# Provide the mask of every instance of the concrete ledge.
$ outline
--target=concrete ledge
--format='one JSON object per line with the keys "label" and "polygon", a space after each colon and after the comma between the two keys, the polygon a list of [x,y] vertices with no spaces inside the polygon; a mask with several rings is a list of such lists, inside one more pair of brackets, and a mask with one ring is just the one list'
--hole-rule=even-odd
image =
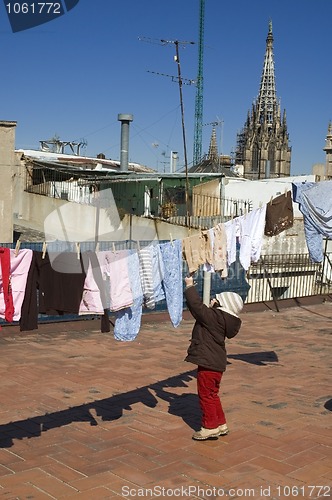
{"label": "concrete ledge", "polygon": [[283,299],[275,302],[273,301],[262,302],[249,304],[245,304],[244,308],[244,312],[255,312],[267,310],[271,310],[275,311],[280,310],[287,308],[294,307],[301,307],[311,305],[321,304],[327,302],[332,302],[332,297],[331,293],[326,295],[320,295],[287,299]]}
{"label": "concrete ledge", "polygon": [[[53,316],[50,321],[46,320],[39,322],[38,329],[42,331],[54,331],[54,325],[59,324],[58,330],[85,331],[91,329],[98,331],[100,330],[100,319],[97,315],[94,319],[86,318],[83,316],[79,316],[75,319],[71,318],[67,320],[59,316],[59,321],[55,320]],[[327,295],[323,295],[290,299],[284,299],[277,302],[279,312],[289,308],[297,308],[323,304],[326,303],[332,303],[332,294]],[[170,324],[170,319],[168,311],[153,311],[143,313],[141,322],[142,326],[148,324],[159,324],[163,323]],[[245,304],[243,314],[268,311],[277,311],[274,301],[249,304]],[[18,323],[12,324],[2,323],[1,325],[8,333],[8,327],[12,333],[16,332],[22,334],[31,332],[20,332]],[[186,309],[183,312],[183,321],[194,321],[190,311]],[[114,316],[110,315],[110,319],[114,324]],[[0,338],[4,335],[4,329],[0,334]],[[30,333],[38,332],[36,329]],[[60,326],[60,324],[66,324],[66,326]],[[111,324],[111,333],[113,328]]]}

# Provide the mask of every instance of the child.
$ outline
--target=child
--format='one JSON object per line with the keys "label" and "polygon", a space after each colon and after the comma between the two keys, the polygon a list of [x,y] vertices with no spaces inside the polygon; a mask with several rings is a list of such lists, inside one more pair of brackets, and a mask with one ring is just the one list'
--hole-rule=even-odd
{"label": "child", "polygon": [[227,359],[225,344],[225,338],[233,338],[239,331],[242,322],[238,316],[243,307],[242,297],[233,292],[225,292],[216,294],[216,298],[211,300],[209,308],[203,303],[194,285],[193,277],[185,277],[186,286],[185,296],[188,308],[196,321],[193,328],[191,341],[185,361],[198,365],[197,372],[197,388],[200,406],[202,411],[202,428],[191,437],[195,440],[215,439],[219,436],[228,434],[228,430],[224,413],[219,396],[220,383],[223,373],[226,369]]}

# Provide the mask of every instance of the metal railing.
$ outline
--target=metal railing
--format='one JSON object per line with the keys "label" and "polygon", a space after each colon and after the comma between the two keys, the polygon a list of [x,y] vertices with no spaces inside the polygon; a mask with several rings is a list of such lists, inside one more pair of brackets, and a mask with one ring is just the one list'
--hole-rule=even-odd
{"label": "metal railing", "polygon": [[95,177],[91,176],[87,179],[84,175],[84,171],[68,171],[57,170],[53,168],[39,167],[34,166],[33,168],[27,167],[26,185],[25,190],[30,193],[45,196],[52,198],[56,198],[83,204],[94,204],[96,195],[103,181]]}
{"label": "metal railing", "polygon": [[[282,255],[263,256],[256,264],[252,264],[247,274],[247,281],[250,286],[247,299],[248,303],[252,303],[272,300],[277,301],[284,299],[312,296],[331,293],[332,289],[332,283],[327,276],[329,256],[326,254],[322,263],[313,263],[308,254]],[[325,272],[322,270],[325,266]]]}
{"label": "metal railing", "polygon": [[[97,205],[102,190],[110,187],[110,182],[102,176],[88,174],[83,170],[48,167],[35,165],[26,169],[26,176],[25,191],[30,193],[82,204]],[[190,197],[192,212],[190,226],[206,228],[216,223],[224,221],[246,214],[252,210],[252,202],[248,200],[234,199],[198,193],[193,191]],[[158,215],[176,224],[183,225],[188,223],[185,204],[181,203],[171,203],[166,216],[165,206],[159,206]],[[134,213],[140,216],[144,214],[146,208],[142,202],[141,212]]]}
{"label": "metal railing", "polygon": [[197,217],[214,217],[219,216],[228,219],[237,217],[246,214],[252,210],[252,202],[249,200],[245,200],[229,198],[222,198],[219,196],[197,193],[193,192],[192,197],[192,213]]}
{"label": "metal railing", "polygon": [[[218,273],[211,273],[211,297],[223,291],[234,291],[241,295],[245,303],[250,304],[274,301],[276,310],[279,311],[278,302],[287,299],[332,294],[332,253],[325,253],[323,263],[315,263],[311,262],[308,254],[270,255],[262,256],[258,262],[251,265],[246,272],[241,265],[238,254],[236,261],[228,268],[228,279],[222,279]],[[107,250],[111,251],[125,249],[134,249],[138,246],[138,242],[127,240],[126,241],[112,242],[107,241],[99,243],[99,250]],[[53,322],[62,321],[83,320],[82,316],[71,315],[60,316],[46,316],[40,315],[40,321]],[[51,244],[52,250],[57,252],[76,251],[77,249],[74,243],[57,241]],[[203,297],[204,267],[200,266],[195,277],[199,292]],[[43,242],[37,243],[22,242],[20,248],[27,248],[37,251],[43,251]],[[95,250],[95,243],[91,241],[80,243],[80,252]],[[167,311],[167,301],[163,300],[156,303],[155,311]],[[183,260],[182,270],[183,278],[188,274],[187,262]],[[140,241],[139,246],[145,246],[157,242],[145,241]],[[4,243],[0,247],[14,248],[16,244]],[[183,308],[187,307],[183,297]],[[5,323],[0,318],[0,324]],[[84,315],[84,319],[91,318]]]}
{"label": "metal railing", "polygon": [[[325,253],[323,263],[312,263],[308,254],[271,255],[262,256],[257,263],[253,263],[246,272],[238,260],[228,268],[228,279],[221,279],[218,273],[213,273],[211,281],[211,296],[222,291],[234,291],[240,294],[246,303],[257,303],[274,301],[277,307],[278,301],[288,299],[328,294],[332,293],[332,281],[330,277],[332,272],[331,261],[332,255]],[[196,278],[201,294],[203,289],[204,272],[202,266],[197,273]]]}

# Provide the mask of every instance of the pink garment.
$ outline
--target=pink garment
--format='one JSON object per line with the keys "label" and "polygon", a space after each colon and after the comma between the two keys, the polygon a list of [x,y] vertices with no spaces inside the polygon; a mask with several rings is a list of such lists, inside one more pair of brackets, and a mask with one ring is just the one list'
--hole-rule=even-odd
{"label": "pink garment", "polygon": [[106,287],[106,293],[110,300],[110,311],[118,311],[127,307],[130,307],[133,303],[133,297],[128,270],[128,250],[122,250],[118,251],[101,251],[96,254],[99,262],[103,278],[109,278],[109,287]]}
{"label": "pink garment", "polygon": [[[29,249],[23,249],[18,251],[17,256],[15,255],[16,251],[14,249],[10,249],[10,267],[11,289],[14,309],[14,313],[12,319],[14,321],[20,321],[22,304],[24,299],[28,273],[32,259],[33,251]],[[6,316],[6,306],[3,291],[3,281],[2,272],[0,268],[0,317],[5,320]]]}
{"label": "pink garment", "polygon": [[0,259],[2,278],[2,293],[4,294],[5,312],[5,319],[8,323],[13,321],[14,309],[12,293],[11,284],[11,276],[10,253],[10,248],[0,248]]}
{"label": "pink garment", "polygon": [[89,263],[84,284],[83,294],[79,309],[79,315],[92,314],[96,314],[103,315],[104,311],[99,288],[95,280],[92,269],[90,260]]}

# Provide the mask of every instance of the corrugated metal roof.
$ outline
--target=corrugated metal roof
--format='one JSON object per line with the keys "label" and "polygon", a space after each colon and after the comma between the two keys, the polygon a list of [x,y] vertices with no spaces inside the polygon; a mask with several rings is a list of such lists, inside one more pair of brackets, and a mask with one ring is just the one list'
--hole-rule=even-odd
{"label": "corrugated metal roof", "polygon": [[[120,161],[108,159],[88,157],[51,152],[39,150],[28,150],[20,149],[15,151],[22,154],[21,159],[36,160],[42,162],[46,162],[55,165],[64,165],[91,166],[90,170],[95,170],[99,172],[108,171],[120,171]],[[151,173],[155,172],[153,169],[137,163],[129,162],[128,167],[129,171],[140,172],[147,172]]]}
{"label": "corrugated metal roof", "polygon": [[95,169],[83,168],[79,166],[57,161],[46,160],[28,157],[24,158],[35,167],[45,168],[59,172],[75,175],[75,178],[79,177],[84,179],[90,178],[104,180],[106,178],[111,182],[131,182],[156,181],[160,182],[164,179],[184,179],[188,176],[188,179],[212,179],[226,177],[223,173],[206,172],[202,173],[188,173],[187,176],[184,172],[170,173],[161,173],[153,171],[146,172],[144,171],[127,171],[104,169]]}

